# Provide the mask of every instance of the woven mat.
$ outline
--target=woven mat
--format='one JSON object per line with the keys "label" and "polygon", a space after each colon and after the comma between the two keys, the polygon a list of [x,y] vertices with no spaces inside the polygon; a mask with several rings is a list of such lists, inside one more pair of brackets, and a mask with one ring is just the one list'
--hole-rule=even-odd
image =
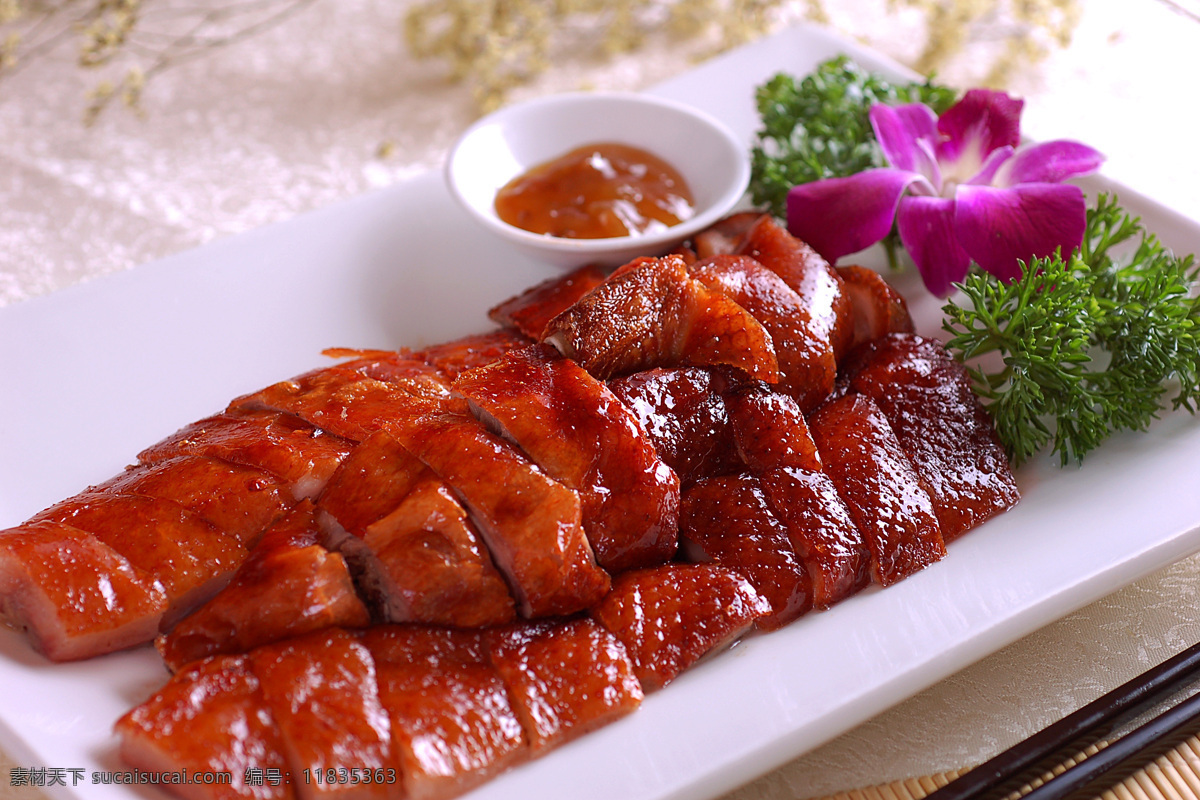
{"label": "woven mat", "polygon": [[[1101,800],[1200,800],[1200,738],[1194,735],[1189,738],[1100,795]],[[964,773],[964,769],[896,782],[832,795],[820,800],[919,800]],[[1053,776],[1076,764],[1076,759],[1070,759],[1051,772]],[[1011,796],[1015,798],[1041,784],[1038,779]],[[1099,744],[1082,751],[1079,758],[1094,754],[1103,745]]]}

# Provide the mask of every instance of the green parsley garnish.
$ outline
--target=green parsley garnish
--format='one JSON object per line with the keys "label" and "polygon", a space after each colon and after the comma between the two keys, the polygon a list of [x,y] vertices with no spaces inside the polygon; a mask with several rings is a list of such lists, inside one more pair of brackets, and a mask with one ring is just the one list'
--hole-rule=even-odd
{"label": "green parsley garnish", "polygon": [[892,84],[880,76],[867,72],[843,55],[820,64],[816,70],[798,83],[792,75],[778,74],[756,89],[756,103],[762,126],[752,150],[750,191],[753,202],[781,218],[786,217],[786,194],[795,185],[826,178],[847,176],[870,168],[887,166],[867,116],[873,103],[896,104],[923,102],[940,114],[956,100],[955,90],[926,83]]}
{"label": "green parsley garnish", "polygon": [[[1023,463],[1049,444],[1064,464],[1077,461],[1117,430],[1145,430],[1158,415],[1172,383],[1178,388],[1171,402],[1194,413],[1200,397],[1200,300],[1190,292],[1198,275],[1192,256],[1176,257],[1110,196],[1102,194],[1088,211],[1083,246],[1068,257],[1040,258],[1026,264],[1022,278],[1008,285],[981,270],[972,271],[961,286],[961,298],[944,306],[944,328],[954,336],[947,344],[966,362],[993,354],[994,372],[980,365],[968,367],[1013,463]],[[1123,246],[1130,254],[1120,258],[1115,252]]]}

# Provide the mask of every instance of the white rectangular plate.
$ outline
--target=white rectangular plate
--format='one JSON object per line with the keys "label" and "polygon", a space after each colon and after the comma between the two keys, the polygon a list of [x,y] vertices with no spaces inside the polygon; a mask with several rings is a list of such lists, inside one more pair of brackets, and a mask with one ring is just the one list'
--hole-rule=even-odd
{"label": "white rectangular plate", "polygon": [[[247,392],[322,364],[321,349],[332,346],[383,348],[431,343],[488,328],[486,308],[552,273],[499,247],[453,206],[439,174],[431,173],[384,191],[0,311],[0,529],[119,471],[140,449]],[[1025,498],[1017,508],[952,544],[948,559],[885,591],[871,590],[771,635],[755,638],[689,672],[630,717],[477,789],[474,799],[553,797],[637,800],[714,797],[797,756],[1011,641],[1200,548],[1199,424],[1186,414],[1172,414],[1145,435],[1120,436],[1094,454],[1082,470],[1035,463],[1018,475]],[[110,726],[168,677],[150,648],[70,665],[47,665],[12,632],[0,631],[0,745],[21,765],[95,770],[120,769]],[[749,143],[756,126],[752,89],[778,70],[804,74],[825,58],[844,51],[874,70],[897,69],[868,52],[819,32],[798,28],[722,57],[654,90],[721,116]],[[1200,251],[1200,228],[1123,189],[1122,200],[1179,252]],[[910,279],[905,290],[922,333],[938,333],[938,307]],[[54,789],[70,797],[129,798],[132,789],[84,785]]]}

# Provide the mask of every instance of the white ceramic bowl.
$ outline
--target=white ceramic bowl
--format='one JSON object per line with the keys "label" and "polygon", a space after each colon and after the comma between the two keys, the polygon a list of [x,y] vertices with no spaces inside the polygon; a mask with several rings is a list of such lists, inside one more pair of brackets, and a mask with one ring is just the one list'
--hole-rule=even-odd
{"label": "white ceramic bowl", "polygon": [[[444,171],[450,192],[475,220],[497,236],[530,256],[564,267],[574,267],[590,262],[616,266],[640,255],[659,255],[726,215],[744,194],[750,174],[747,146],[713,117],[681,103],[633,93],[575,93],[552,96],[506,107],[478,121],[464,133],[451,150]],[[656,233],[597,239],[568,239],[525,231],[500,220],[494,208],[495,193],[508,182],[525,171],[585,144],[615,142],[642,148],[666,160],[682,174],[693,194],[695,213],[689,220]]]}

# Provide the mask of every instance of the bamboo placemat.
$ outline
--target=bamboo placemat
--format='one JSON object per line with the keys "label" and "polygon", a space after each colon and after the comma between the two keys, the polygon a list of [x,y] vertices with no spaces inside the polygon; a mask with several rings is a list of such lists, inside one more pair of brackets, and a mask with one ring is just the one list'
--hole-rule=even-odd
{"label": "bamboo placemat", "polygon": [[[1099,800],[1200,800],[1200,736],[1193,735],[1137,771],[1099,796]],[[919,800],[966,772],[966,768],[832,795],[819,800]],[[1103,742],[1085,749],[1076,759],[1069,759],[1050,773],[1056,775],[1075,764],[1077,759],[1092,755],[1099,750]],[[1037,780],[1010,796],[1015,798],[1041,784],[1043,780]]]}

